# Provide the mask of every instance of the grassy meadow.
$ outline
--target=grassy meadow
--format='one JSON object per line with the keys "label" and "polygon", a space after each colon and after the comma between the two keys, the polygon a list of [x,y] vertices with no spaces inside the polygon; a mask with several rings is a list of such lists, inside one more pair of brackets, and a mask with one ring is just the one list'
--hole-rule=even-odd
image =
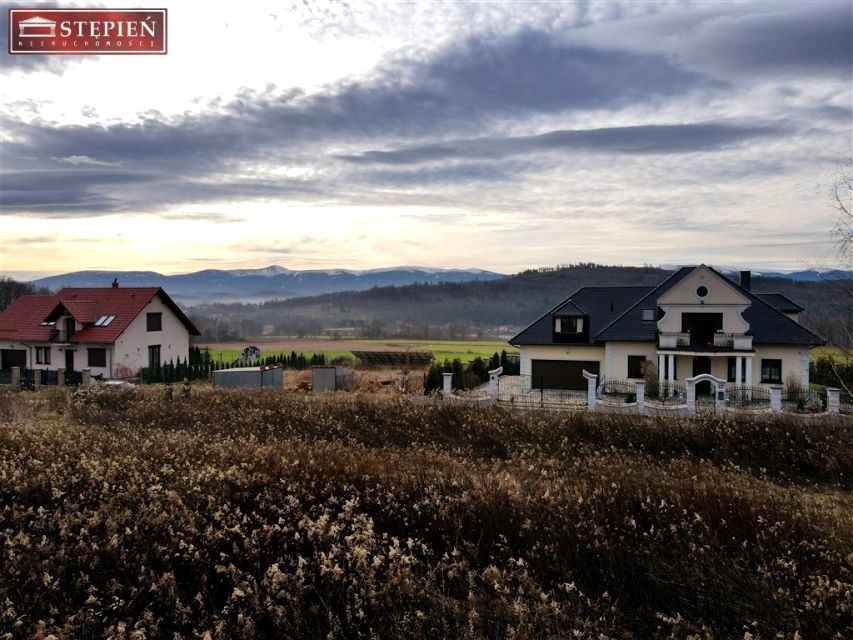
{"label": "grassy meadow", "polygon": [[781,418],[736,423],[715,418],[687,421],[582,413],[522,413],[501,409],[412,403],[386,396],[358,394],[317,397],[283,393],[196,391],[164,403],[161,389],[90,393],[70,400],[56,390],[0,395],[0,604],[0,634],[7,638],[643,638],[845,638],[853,623],[853,431],[848,423],[807,424]]}
{"label": "grassy meadow", "polygon": [[461,341],[386,339],[344,339],[336,340],[320,338],[279,338],[266,336],[262,338],[249,339],[244,343],[210,343],[198,345],[209,350],[212,358],[216,361],[221,360],[227,362],[235,360],[245,346],[252,345],[258,346],[264,356],[295,351],[303,354],[309,359],[314,354],[325,354],[327,360],[338,357],[353,358],[352,350],[375,351],[430,351],[437,361],[459,359],[466,363],[478,356],[485,359],[506,349],[507,353],[517,353],[518,350],[510,346],[504,341]]}

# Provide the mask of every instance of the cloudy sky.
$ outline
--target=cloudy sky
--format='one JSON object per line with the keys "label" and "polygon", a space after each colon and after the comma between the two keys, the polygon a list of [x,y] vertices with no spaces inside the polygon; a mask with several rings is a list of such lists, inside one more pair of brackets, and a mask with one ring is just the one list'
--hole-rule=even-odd
{"label": "cloudy sky", "polygon": [[6,1],[2,10],[0,272],[23,277],[81,269],[151,269],[168,273],[277,264],[291,268],[368,268],[412,264],[440,267],[479,267],[503,272],[578,261],[618,264],[697,263],[785,270],[832,264],[832,173],[850,159],[853,134],[853,4],[848,0],[824,2],[437,2],[427,3],[265,2],[160,2],[126,4],[169,8],[169,53],[165,56],[10,56],[7,51]]}

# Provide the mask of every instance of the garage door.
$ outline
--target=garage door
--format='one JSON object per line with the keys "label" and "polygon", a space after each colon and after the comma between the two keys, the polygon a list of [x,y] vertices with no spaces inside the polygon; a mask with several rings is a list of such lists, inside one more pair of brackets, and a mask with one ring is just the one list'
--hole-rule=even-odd
{"label": "garage door", "polygon": [[15,366],[26,368],[26,350],[4,349],[0,353],[0,369],[4,370],[8,370]]}
{"label": "garage door", "polygon": [[587,382],[582,374],[583,370],[596,374],[599,372],[599,361],[568,361],[546,360],[532,360],[532,388],[552,389],[587,390]]}

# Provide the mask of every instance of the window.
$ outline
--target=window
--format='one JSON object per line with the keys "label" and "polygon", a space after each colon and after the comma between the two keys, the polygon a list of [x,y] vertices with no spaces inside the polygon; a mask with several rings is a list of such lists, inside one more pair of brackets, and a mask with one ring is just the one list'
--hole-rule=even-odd
{"label": "window", "polygon": [[644,364],[646,360],[645,356],[628,355],[628,378],[643,378]]}
{"label": "window", "polygon": [[161,364],[160,357],[160,345],[152,345],[148,347],[148,352],[149,368],[155,368]]}
{"label": "window", "polygon": [[579,317],[557,317],[555,320],[555,329],[556,333],[573,334],[583,333],[583,318]]}
{"label": "window", "polygon": [[95,322],[95,326],[107,326],[115,319],[116,315],[103,315]]}
{"label": "window", "polygon": [[159,312],[155,313],[147,313],[147,331],[151,332],[158,331],[162,331],[162,313]]}
{"label": "window", "polygon": [[642,309],[642,321],[655,321],[655,309]]}
{"label": "window", "polygon": [[93,367],[106,367],[106,349],[102,348],[88,348],[88,366]]}
{"label": "window", "polygon": [[782,359],[761,359],[761,383],[769,383],[782,384]]}
{"label": "window", "polygon": [[707,287],[703,285],[696,288],[696,295],[701,298],[705,298],[708,295],[709,291]]}
{"label": "window", "polygon": [[36,364],[51,364],[51,351],[50,347],[36,347]]}

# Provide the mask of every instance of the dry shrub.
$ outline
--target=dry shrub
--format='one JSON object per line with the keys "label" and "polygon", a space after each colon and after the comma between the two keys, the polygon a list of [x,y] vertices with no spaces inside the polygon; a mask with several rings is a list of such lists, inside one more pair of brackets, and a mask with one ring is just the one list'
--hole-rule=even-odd
{"label": "dry shrub", "polygon": [[74,403],[71,420],[57,419],[46,406],[34,420],[12,422],[0,429],[0,540],[3,544],[0,626],[14,636],[187,638],[352,637],[402,638],[669,637],[793,637],[845,637],[853,609],[849,428],[839,423],[802,427],[793,422],[664,421],[622,416],[535,414],[407,402],[364,395],[317,398],[269,393],[207,393],[166,403],[145,392],[133,394],[93,394]]}

